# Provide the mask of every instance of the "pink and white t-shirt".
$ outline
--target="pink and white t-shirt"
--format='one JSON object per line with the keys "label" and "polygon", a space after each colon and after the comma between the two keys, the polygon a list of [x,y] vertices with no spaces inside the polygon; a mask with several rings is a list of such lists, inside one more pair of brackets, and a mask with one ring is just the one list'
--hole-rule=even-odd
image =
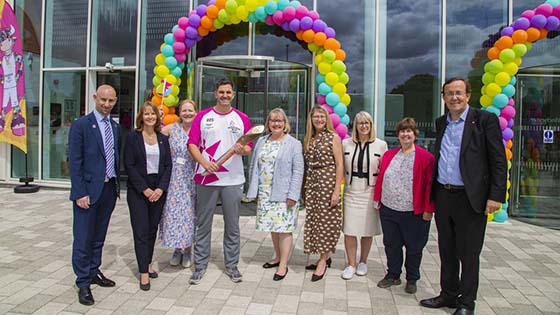
{"label": "pink and white t-shirt", "polygon": [[[234,108],[226,114],[219,113],[211,107],[198,113],[192,123],[189,134],[189,139],[187,143],[197,145],[204,158],[210,161],[215,162],[236,143],[237,139],[243,135],[251,129],[251,123],[247,115],[240,111]],[[215,186],[226,186],[243,184],[245,180],[242,157],[236,154],[227,161],[214,173],[207,176],[201,174],[206,170],[199,164],[197,164],[194,178],[195,182],[202,185]]]}

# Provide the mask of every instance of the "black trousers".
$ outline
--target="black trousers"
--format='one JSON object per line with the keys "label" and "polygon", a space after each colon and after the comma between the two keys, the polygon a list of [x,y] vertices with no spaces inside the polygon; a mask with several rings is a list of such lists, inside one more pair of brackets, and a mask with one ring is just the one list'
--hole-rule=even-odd
{"label": "black trousers", "polygon": [[380,219],[383,232],[383,241],[387,258],[388,274],[395,279],[399,278],[402,271],[403,259],[403,245],[406,250],[405,270],[406,268],[406,279],[410,281],[415,281],[420,279],[420,267],[422,256],[422,252],[427,242],[429,234],[430,222],[422,219],[422,215],[414,215],[413,211],[407,212],[397,211],[389,208],[382,204],[380,210]]}
{"label": "black trousers", "polygon": [[[157,236],[157,232],[166,198],[166,193],[163,194],[157,202],[152,203],[143,194],[136,192],[133,188],[129,187],[127,191],[127,200],[129,208],[131,224],[133,232],[134,243],[134,247],[138,265],[138,269],[140,273],[148,273],[148,266],[152,261],[155,243]],[[147,180],[148,186],[152,189],[157,188],[158,179],[158,175],[148,175]]]}
{"label": "black trousers", "polygon": [[485,214],[476,213],[472,207],[464,190],[445,190],[442,185],[437,185],[436,192],[436,208],[435,217],[438,233],[438,241],[441,264],[441,271],[440,282],[442,291],[441,295],[450,298],[459,297],[459,307],[474,309],[476,300],[479,281],[479,258],[483,245],[487,218]]}

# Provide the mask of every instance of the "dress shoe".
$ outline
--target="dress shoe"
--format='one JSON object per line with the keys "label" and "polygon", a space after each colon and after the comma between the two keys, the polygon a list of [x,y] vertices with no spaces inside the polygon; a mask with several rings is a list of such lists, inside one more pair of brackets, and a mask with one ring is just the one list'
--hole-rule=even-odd
{"label": "dress shoe", "polygon": [[287,267],[286,269],[286,273],[284,275],[280,275],[277,273],[275,273],[273,277],[273,281],[279,281],[284,279],[287,274],[289,269]]}
{"label": "dress shoe", "polygon": [[268,269],[276,267],[278,267],[280,263],[278,262],[274,263],[266,262],[262,265],[263,268]]}
{"label": "dress shoe", "polygon": [[414,280],[410,280],[406,282],[405,289],[404,289],[406,293],[413,294],[414,294],[417,292],[417,288],[416,281]]}
{"label": "dress shoe", "polygon": [[91,283],[97,284],[98,285],[102,287],[111,287],[115,286],[115,282],[107,278],[101,273],[99,273],[91,278]]}
{"label": "dress shoe", "polygon": [[141,279],[139,283],[139,288],[144,291],[149,291],[150,289],[150,283],[148,280],[148,283],[144,284],[143,285]]}
{"label": "dress shoe", "polygon": [[326,264],[323,272],[321,275],[317,275],[314,273],[312,274],[311,281],[314,282],[321,280],[325,276],[327,269],[328,264],[327,266]]}
{"label": "dress shoe", "polygon": [[156,271],[153,271],[148,273],[149,274],[149,278],[156,279],[154,278],[158,278],[158,273]]}
{"label": "dress shoe", "polygon": [[[317,264],[310,264],[305,267],[306,270],[315,270],[317,268]],[[328,258],[326,262],[327,266],[328,267],[330,268],[332,263],[332,259],[330,258]]]}
{"label": "dress shoe", "polygon": [[427,299],[424,299],[420,301],[420,305],[430,308],[439,308],[443,307],[456,308],[457,306],[457,300],[454,298],[446,298],[440,295],[435,297]]}
{"label": "dress shoe", "polygon": [[80,287],[79,290],[78,295],[79,303],[83,305],[89,306],[94,304],[94,299],[89,285],[84,287]]}
{"label": "dress shoe", "polygon": [[453,314],[454,315],[474,315],[474,310],[470,310],[465,308],[459,307],[461,308],[457,308]]}

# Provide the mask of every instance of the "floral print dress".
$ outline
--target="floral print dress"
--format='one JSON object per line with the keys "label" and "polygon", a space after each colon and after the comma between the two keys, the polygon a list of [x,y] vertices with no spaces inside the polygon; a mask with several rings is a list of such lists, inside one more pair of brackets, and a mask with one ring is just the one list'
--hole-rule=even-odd
{"label": "floral print dress", "polygon": [[180,124],[174,124],[170,134],[169,141],[171,152],[172,162],[172,172],[166,200],[160,225],[160,236],[162,240],[162,245],[166,247],[179,248],[189,248],[193,243],[193,239],[196,219],[195,214],[196,187],[193,178],[196,163],[187,150],[188,135]]}
{"label": "floral print dress", "polygon": [[[262,148],[258,154],[257,159],[259,174],[258,195],[258,199],[256,221],[256,229],[259,231],[283,233],[284,232],[293,232],[297,226],[298,208],[298,204],[291,208],[287,208],[286,202],[275,202],[270,200],[272,188],[272,179],[274,175],[274,162],[278,155],[282,142],[266,140]],[[283,174],[278,174],[275,176],[280,176]]]}

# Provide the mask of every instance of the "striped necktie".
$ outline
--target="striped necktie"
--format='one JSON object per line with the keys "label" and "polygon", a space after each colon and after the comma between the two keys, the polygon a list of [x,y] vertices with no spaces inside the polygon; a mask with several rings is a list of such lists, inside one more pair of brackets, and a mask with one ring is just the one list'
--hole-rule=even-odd
{"label": "striped necktie", "polygon": [[104,117],[102,120],[104,124],[104,131],[105,139],[104,146],[106,161],[106,177],[111,178],[116,177],[115,173],[115,169],[114,162],[115,164],[114,151],[114,141],[111,129],[111,126],[108,117]]}

